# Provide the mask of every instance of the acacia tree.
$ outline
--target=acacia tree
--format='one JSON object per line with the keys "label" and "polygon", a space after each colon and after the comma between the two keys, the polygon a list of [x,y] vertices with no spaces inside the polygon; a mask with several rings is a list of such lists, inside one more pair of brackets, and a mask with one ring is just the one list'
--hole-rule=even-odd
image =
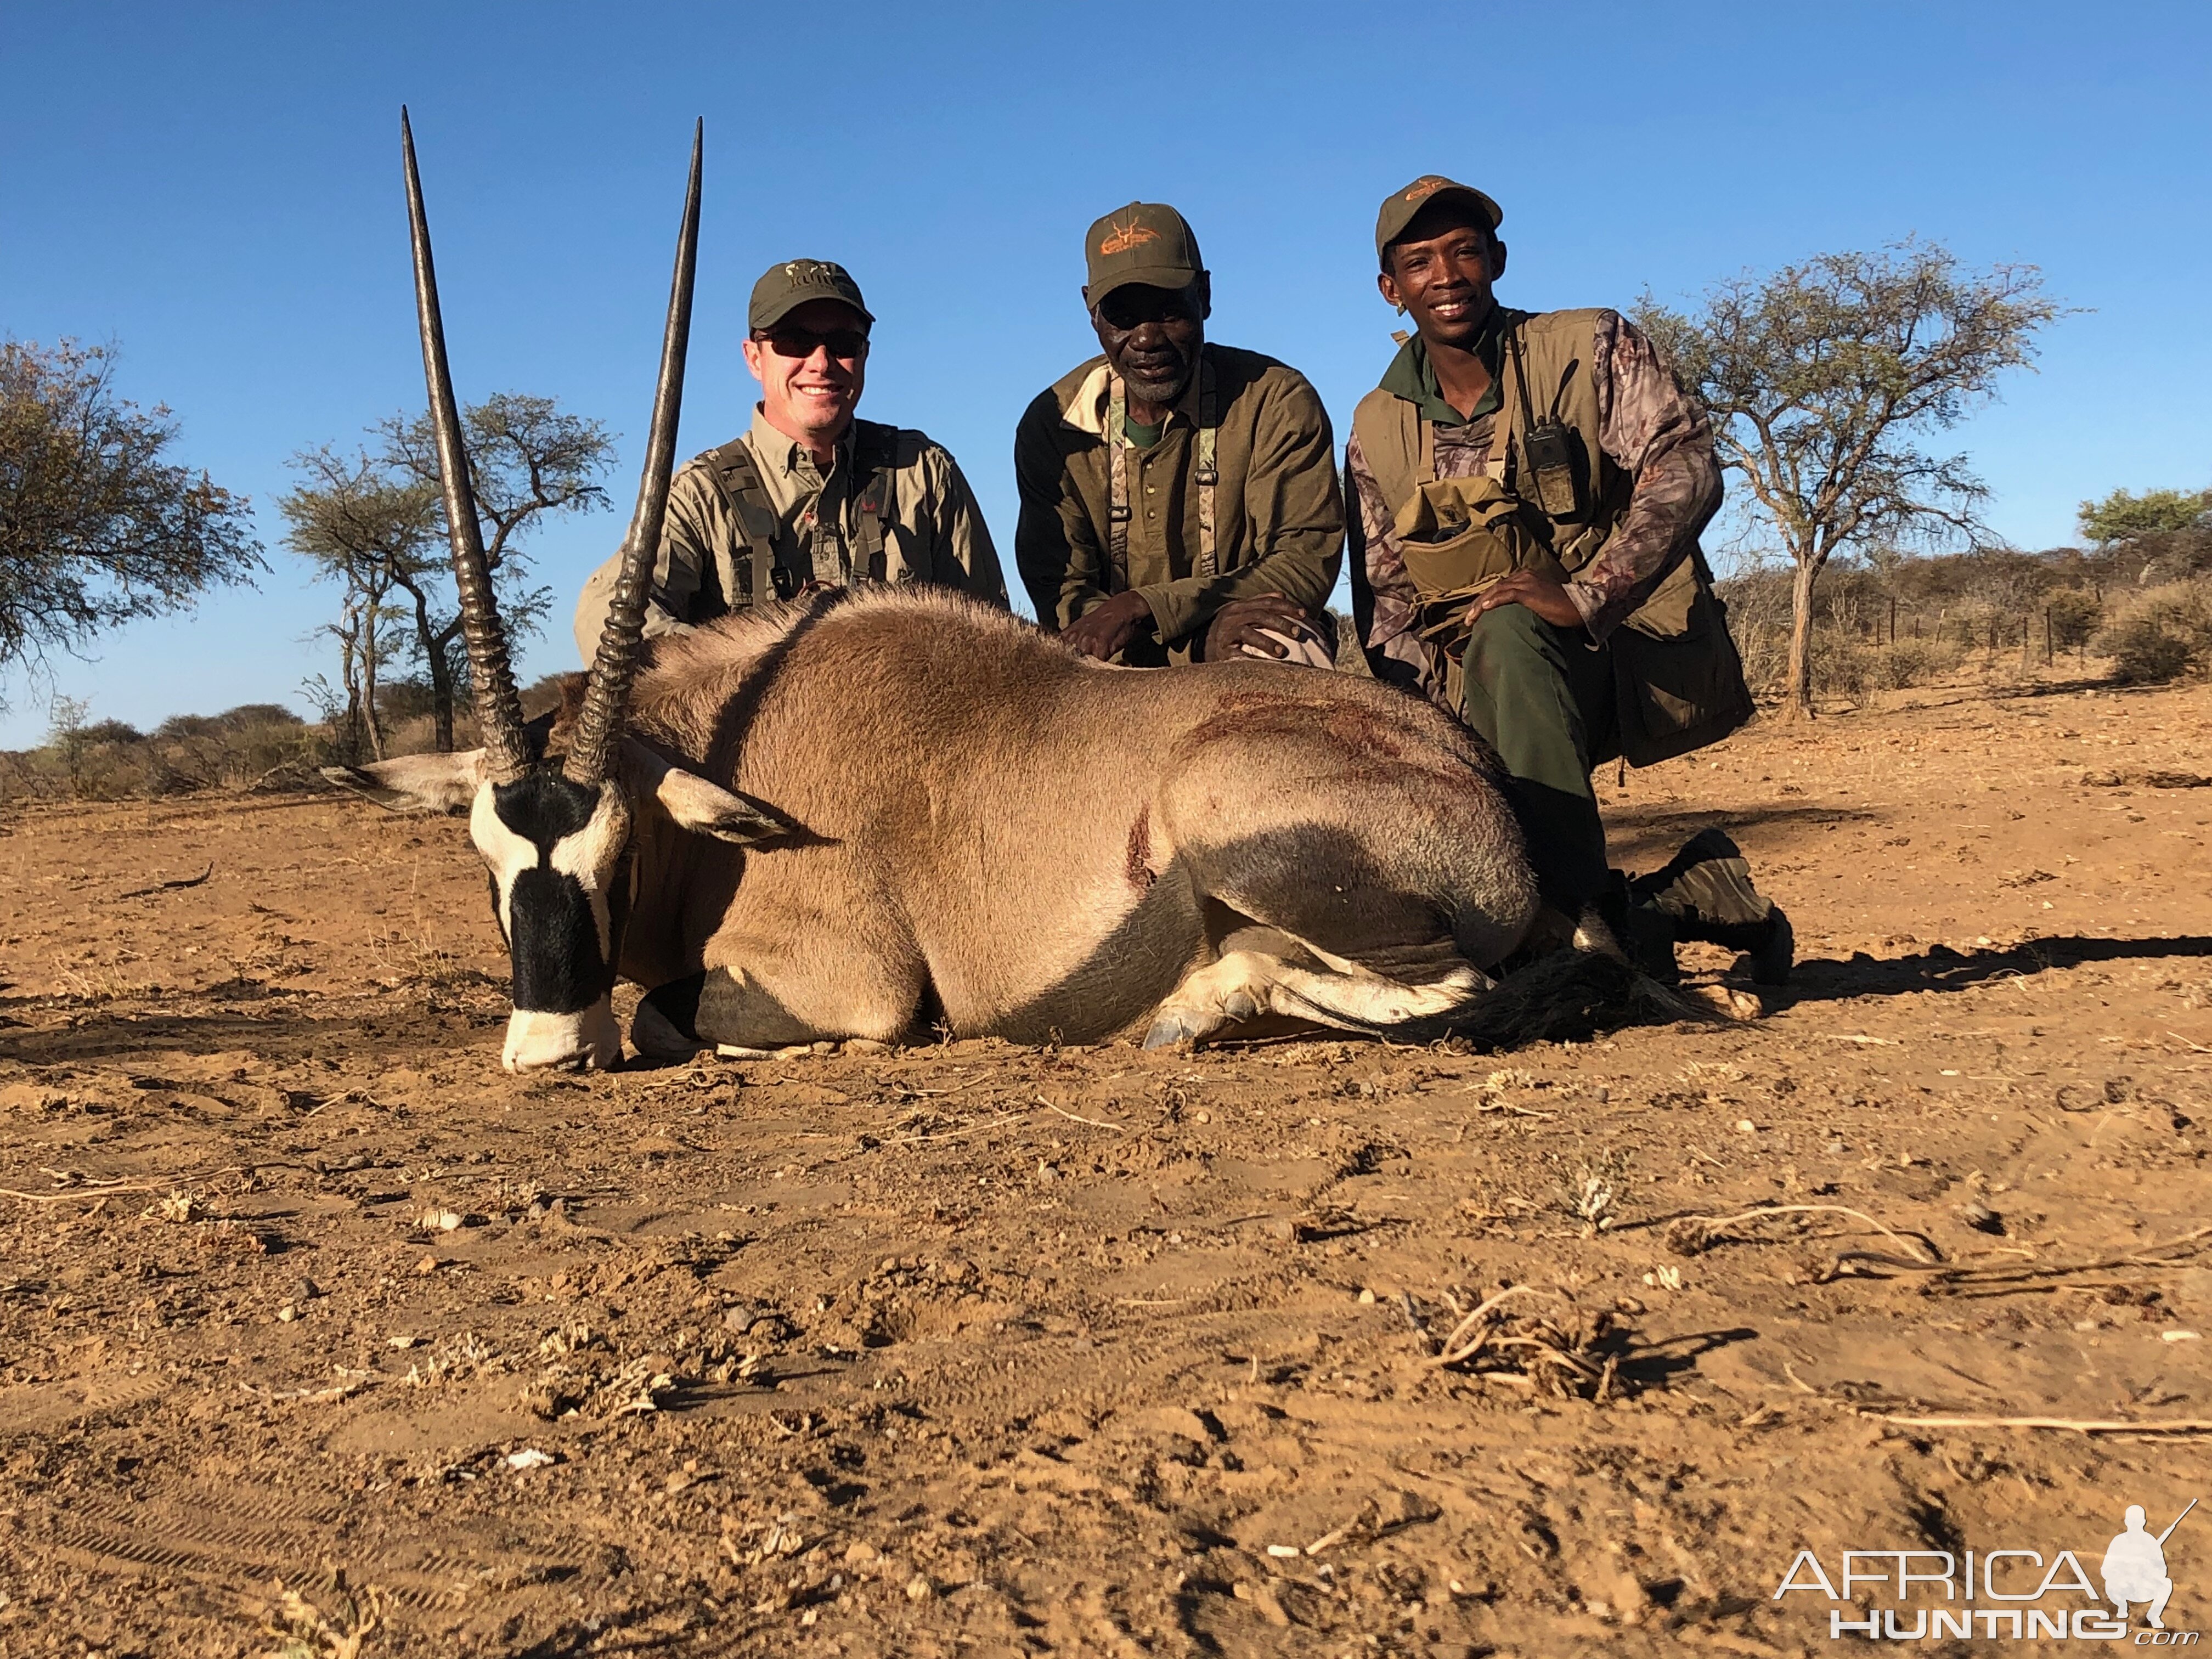
{"label": "acacia tree", "polygon": [[[293,461],[307,481],[283,502],[294,527],[289,544],[346,585],[349,616],[328,631],[368,644],[359,628],[375,626],[381,599],[361,607],[362,561],[376,565],[381,592],[409,613],[408,649],[429,679],[436,747],[449,751],[454,745],[455,710],[470,691],[459,608],[453,597],[435,441],[427,416],[392,417],[374,429],[379,445],[349,462],[326,448],[304,452]],[[551,603],[550,589],[529,586],[525,533],[542,516],[594,510],[608,503],[599,480],[612,464],[613,442],[599,422],[562,412],[550,398],[500,393],[462,411],[473,486],[503,623],[514,641],[535,633]]]}
{"label": "acacia tree", "polygon": [[0,338],[0,669],[58,650],[78,650],[99,632],[137,618],[183,611],[212,585],[247,582],[265,566],[249,527],[248,502],[167,456],[179,429],[166,405],[143,410],[113,392],[114,349],[63,340],[51,347]]}
{"label": "acacia tree", "polygon": [[1668,356],[1680,381],[1711,409],[1722,463],[1745,477],[1758,509],[1771,522],[1795,562],[1784,719],[1812,718],[1810,634],[1820,571],[1839,550],[1911,542],[1988,546],[1993,539],[1977,514],[1989,492],[1960,455],[1938,456],[1920,447],[1920,434],[1954,426],[1969,409],[1992,398],[1999,374],[2033,361],[2034,333],[2062,313],[2032,266],[2004,265],[1969,272],[1943,246],[1907,240],[1875,252],[1821,255],[1764,276],[1747,272],[1709,289],[1696,314],[1672,312],[1645,294],[1636,319]]}
{"label": "acacia tree", "polygon": [[[486,561],[495,583],[501,585],[500,611],[511,640],[535,634],[550,605],[550,590],[524,586],[529,564],[520,540],[535,520],[563,514],[595,511],[609,504],[600,481],[614,462],[614,441],[600,422],[564,412],[550,398],[505,392],[464,410],[462,416],[472,489],[483,529]],[[440,750],[451,750],[456,690],[466,690],[467,663],[458,605],[444,610],[433,627],[424,585],[404,579],[420,618],[417,647],[431,678]],[[428,414],[390,418],[380,426],[386,465],[429,490],[440,538],[445,535],[441,472],[432,422]],[[436,565],[438,578],[451,580],[443,562]]]}
{"label": "acacia tree", "polygon": [[337,640],[346,700],[342,718],[349,732],[358,724],[375,759],[385,758],[386,746],[377,699],[380,671],[394,653],[403,615],[390,601],[397,589],[416,594],[418,632],[429,626],[420,599],[435,562],[438,519],[428,488],[412,479],[394,480],[387,463],[364,453],[349,460],[326,447],[296,454],[292,464],[306,482],[278,501],[290,527],[286,544],[314,564],[318,577],[341,586],[340,616],[318,630]]}
{"label": "acacia tree", "polygon": [[2122,488],[2100,499],[2080,502],[2077,520],[2083,533],[2104,556],[2136,566],[2137,582],[2147,584],[2155,576],[2188,574],[2212,564],[2212,490],[2151,489],[2138,495]]}

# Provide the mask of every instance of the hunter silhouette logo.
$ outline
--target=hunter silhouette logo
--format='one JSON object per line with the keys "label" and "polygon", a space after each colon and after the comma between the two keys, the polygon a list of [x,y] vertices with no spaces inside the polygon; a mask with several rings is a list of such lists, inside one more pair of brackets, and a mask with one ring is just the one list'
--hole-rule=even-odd
{"label": "hunter silhouette logo", "polygon": [[1403,199],[1409,204],[1419,202],[1445,187],[1448,181],[1441,178],[1431,177],[1418,181],[1405,192]]}
{"label": "hunter silhouette logo", "polygon": [[1110,257],[1159,240],[1159,233],[1138,222],[1133,222],[1127,226],[1115,225],[1109,227],[1109,234],[1098,245],[1101,256]]}
{"label": "hunter silhouette logo", "polygon": [[2124,1512],[2124,1530],[2112,1538],[2104,1556],[2101,1571],[2106,1599],[2114,1604],[2116,1618],[2125,1620],[2130,1602],[2146,1604],[2145,1619],[2151,1629],[2164,1630],[2162,1614],[2174,1587],[2166,1570],[2162,1546],[2197,1502],[2194,1498],[2164,1531],[2153,1536],[2146,1529],[2146,1512],[2141,1505],[2130,1505]]}

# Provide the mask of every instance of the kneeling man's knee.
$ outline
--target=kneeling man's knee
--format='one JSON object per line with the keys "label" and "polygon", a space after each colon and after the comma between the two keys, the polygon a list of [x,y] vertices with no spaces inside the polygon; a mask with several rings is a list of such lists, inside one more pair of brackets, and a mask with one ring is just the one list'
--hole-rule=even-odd
{"label": "kneeling man's knee", "polygon": [[1472,618],[1468,651],[1468,665],[1550,654],[1552,645],[1547,623],[1524,605],[1510,603],[1484,612]]}

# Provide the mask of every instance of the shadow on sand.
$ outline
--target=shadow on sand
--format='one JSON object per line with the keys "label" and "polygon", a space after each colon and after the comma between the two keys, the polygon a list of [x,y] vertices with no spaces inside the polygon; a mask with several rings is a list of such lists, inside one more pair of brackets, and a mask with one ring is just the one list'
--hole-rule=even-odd
{"label": "shadow on sand", "polygon": [[2112,961],[2212,957],[2212,936],[2188,935],[2127,939],[2072,936],[2038,938],[2008,947],[1960,951],[1938,944],[1915,956],[1881,960],[1857,952],[1847,960],[1814,958],[1798,962],[1787,988],[1774,994],[1774,1007],[1935,991],[1960,991],[2003,978],[2021,978],[2047,971]]}

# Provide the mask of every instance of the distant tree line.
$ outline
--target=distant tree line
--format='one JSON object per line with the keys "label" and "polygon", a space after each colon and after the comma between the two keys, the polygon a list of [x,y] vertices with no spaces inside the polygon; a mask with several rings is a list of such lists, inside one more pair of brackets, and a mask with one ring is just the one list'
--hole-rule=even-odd
{"label": "distant tree line", "polygon": [[[2212,629],[2201,622],[2212,586],[2212,492],[2166,489],[2137,495],[2123,489],[2080,506],[2079,520],[2087,545],[2027,552],[1994,545],[1951,555],[1920,556],[1886,547],[1841,556],[1826,573],[1813,610],[1807,659],[1813,692],[1851,696],[1941,678],[1976,662],[1987,672],[2057,667],[2066,654],[2100,657],[2120,680],[2150,683],[2212,670]],[[1794,572],[1778,558],[1743,569],[1721,585],[1753,688],[1781,699],[1790,692],[1796,585]]]}
{"label": "distant tree line", "polygon": [[87,701],[58,696],[52,702],[52,723],[44,744],[26,751],[0,753],[0,799],[91,799],[155,796],[201,790],[299,787],[311,777],[313,766],[328,758],[325,733],[281,704],[247,704],[213,715],[175,715],[149,733],[112,719],[93,720]]}
{"label": "distant tree line", "polygon": [[[56,696],[51,703],[51,724],[43,743],[22,751],[0,751],[0,802],[23,799],[68,800],[142,799],[210,790],[240,792],[292,790],[313,784],[319,766],[364,759],[363,733],[341,719],[307,720],[279,703],[250,703],[216,714],[174,715],[147,732],[115,719],[94,719],[87,700]],[[388,684],[383,712],[388,738],[402,753],[428,749],[434,743],[432,692],[426,678],[410,678]],[[557,704],[562,677],[555,674],[524,690],[525,712],[533,715]]]}

